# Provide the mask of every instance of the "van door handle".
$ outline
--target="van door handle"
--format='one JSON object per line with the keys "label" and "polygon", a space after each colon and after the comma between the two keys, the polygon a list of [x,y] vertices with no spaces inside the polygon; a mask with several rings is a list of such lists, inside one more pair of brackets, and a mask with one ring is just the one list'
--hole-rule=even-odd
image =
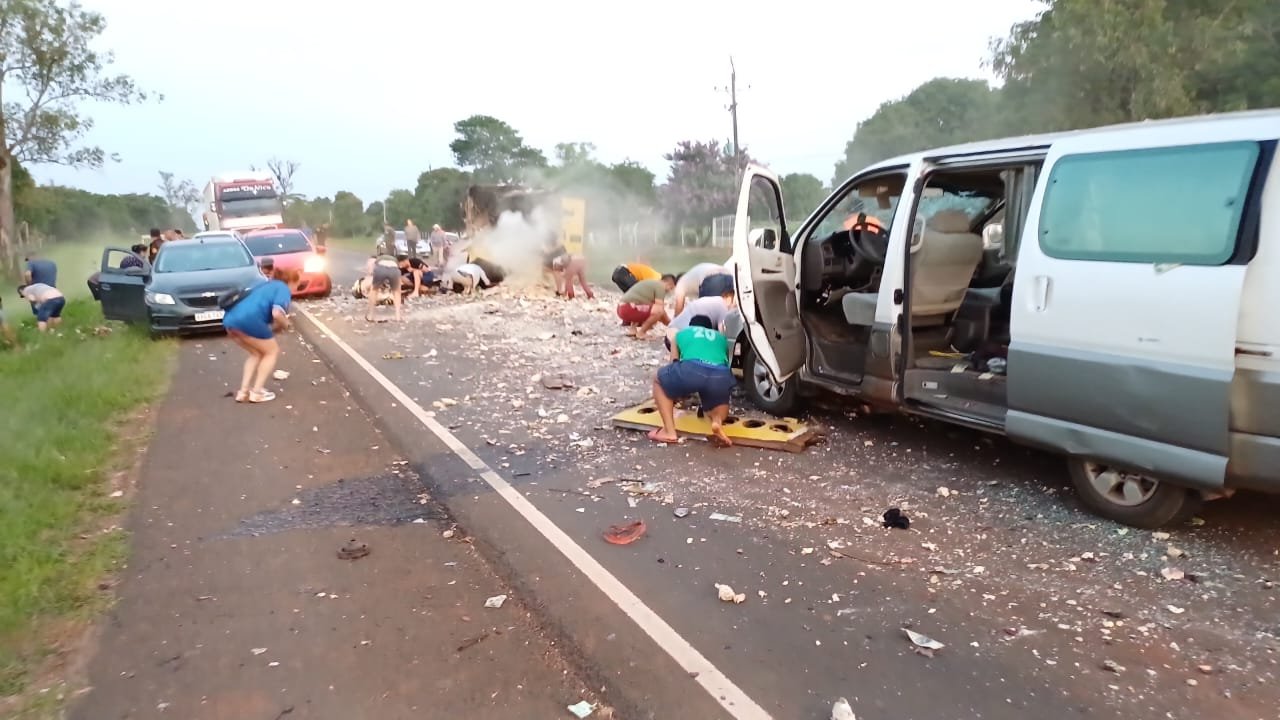
{"label": "van door handle", "polygon": [[1048,276],[1041,275],[1034,278],[1034,292],[1033,299],[1035,312],[1044,312],[1047,308],[1051,284],[1051,278]]}

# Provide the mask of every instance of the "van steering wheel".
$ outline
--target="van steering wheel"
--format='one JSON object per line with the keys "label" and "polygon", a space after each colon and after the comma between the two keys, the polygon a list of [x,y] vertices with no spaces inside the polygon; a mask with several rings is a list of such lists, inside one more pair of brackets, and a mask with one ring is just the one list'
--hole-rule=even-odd
{"label": "van steering wheel", "polygon": [[867,222],[867,217],[866,213],[860,213],[856,221],[848,230],[851,245],[855,253],[864,260],[876,266],[883,265],[887,259],[889,240],[888,232],[880,225]]}

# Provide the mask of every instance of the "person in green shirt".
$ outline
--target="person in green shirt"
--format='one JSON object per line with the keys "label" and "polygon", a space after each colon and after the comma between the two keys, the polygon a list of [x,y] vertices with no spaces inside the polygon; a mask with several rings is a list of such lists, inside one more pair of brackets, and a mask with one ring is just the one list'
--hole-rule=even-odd
{"label": "person in green shirt", "polygon": [[623,295],[617,309],[617,314],[632,335],[638,339],[643,339],[652,327],[659,322],[667,324],[671,321],[666,310],[665,298],[676,285],[675,276],[664,274],[660,280],[646,280],[635,283]]}
{"label": "person in green shirt", "polygon": [[723,425],[728,416],[730,396],[736,381],[730,368],[729,347],[725,336],[714,325],[712,319],[705,315],[697,315],[691,319],[689,326],[675,333],[671,351],[672,362],[659,370],[653,382],[653,395],[664,427],[650,431],[648,436],[653,441],[667,443],[680,442],[675,428],[674,409],[675,400],[697,393],[706,415],[710,420],[712,433],[709,439],[715,444],[724,447],[732,446],[732,442],[723,430]]}

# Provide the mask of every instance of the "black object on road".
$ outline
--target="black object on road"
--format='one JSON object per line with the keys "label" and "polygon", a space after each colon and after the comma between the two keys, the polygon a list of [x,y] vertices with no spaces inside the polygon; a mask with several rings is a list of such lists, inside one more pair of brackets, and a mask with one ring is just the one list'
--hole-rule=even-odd
{"label": "black object on road", "polygon": [[883,515],[883,527],[888,528],[909,529],[910,523],[908,516],[902,513],[900,509],[896,507],[891,507]]}

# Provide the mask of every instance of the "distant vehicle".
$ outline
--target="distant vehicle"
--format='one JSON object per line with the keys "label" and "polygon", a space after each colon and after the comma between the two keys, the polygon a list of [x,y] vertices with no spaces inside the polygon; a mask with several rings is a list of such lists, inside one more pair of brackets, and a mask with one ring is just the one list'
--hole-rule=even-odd
{"label": "distant vehicle", "polygon": [[332,281],[327,271],[327,260],[322,249],[315,247],[313,243],[300,229],[277,229],[252,231],[245,235],[244,240],[246,246],[260,265],[263,258],[270,258],[275,267],[300,270],[302,274],[301,283],[293,293],[294,297],[326,297],[331,293]]}
{"label": "distant vehicle", "polygon": [[284,228],[283,202],[277,190],[274,176],[268,172],[240,171],[213,177],[206,185],[203,194],[203,225],[207,231],[236,230],[243,232],[256,229]]}
{"label": "distant vehicle", "polygon": [[153,336],[205,332],[221,330],[225,310],[219,307],[219,299],[232,291],[254,286],[265,281],[248,248],[238,237],[216,233],[190,239],[166,242],[160,249],[154,265],[147,264],[140,268],[119,268],[119,254],[129,254],[126,248],[107,248],[103,253],[99,279],[103,315],[108,319],[147,324]]}
{"label": "distant vehicle", "polygon": [[[395,255],[408,254],[406,235],[404,231],[395,231],[395,246],[394,251],[386,247],[384,234],[379,234],[375,239],[374,243],[375,247],[375,254],[386,254]],[[427,257],[430,253],[428,238],[424,235],[419,240],[417,244],[417,249],[419,257]]]}

